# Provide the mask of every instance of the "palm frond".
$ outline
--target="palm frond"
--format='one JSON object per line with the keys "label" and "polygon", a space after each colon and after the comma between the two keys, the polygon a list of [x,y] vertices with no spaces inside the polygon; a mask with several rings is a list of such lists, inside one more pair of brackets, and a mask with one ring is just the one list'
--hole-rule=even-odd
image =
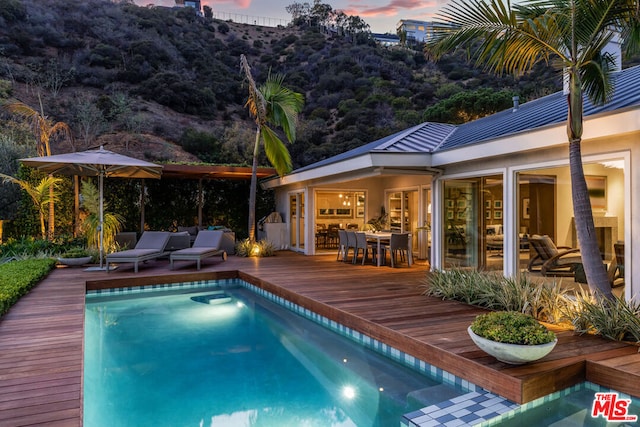
{"label": "palm frond", "polygon": [[282,127],[287,138],[291,142],[295,141],[296,137],[296,129],[298,114],[303,109],[304,99],[302,94],[293,91],[283,86],[284,75],[280,74],[269,74],[267,80],[260,90],[266,102],[268,121],[273,125]]}
{"label": "palm frond", "polygon": [[265,152],[268,159],[280,176],[281,176],[291,171],[292,165],[290,154],[284,143],[273,130],[266,126],[261,128],[261,136],[264,141]]}

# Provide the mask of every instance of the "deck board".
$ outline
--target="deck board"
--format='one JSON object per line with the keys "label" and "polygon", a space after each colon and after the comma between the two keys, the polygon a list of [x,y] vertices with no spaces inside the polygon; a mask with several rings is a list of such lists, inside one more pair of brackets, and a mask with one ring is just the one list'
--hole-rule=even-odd
{"label": "deck board", "polygon": [[85,285],[95,289],[112,287],[236,277],[240,277],[303,306],[516,402],[525,402],[586,380],[640,397],[640,355],[636,346],[558,330],[559,343],[552,353],[539,362],[516,367],[499,362],[477,349],[466,333],[467,326],[482,309],[422,295],[427,275],[426,267],[417,264],[410,268],[397,268],[353,265],[335,261],[335,255],[309,257],[280,251],[275,257],[256,259],[231,258],[226,262],[204,260],[201,271],[187,263],[170,272],[166,259],[141,264],[138,275],[127,264],[113,272],[86,272],[78,268],[60,268],[55,270],[5,315],[0,321],[0,426],[35,425],[82,426],[82,357]]}

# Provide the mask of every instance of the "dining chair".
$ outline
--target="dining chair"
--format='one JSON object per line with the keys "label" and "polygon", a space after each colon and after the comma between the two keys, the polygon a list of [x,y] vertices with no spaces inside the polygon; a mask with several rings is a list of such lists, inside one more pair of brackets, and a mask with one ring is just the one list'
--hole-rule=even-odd
{"label": "dining chair", "polygon": [[381,248],[386,259],[386,251],[388,250],[390,254],[391,266],[395,267],[397,257],[399,254],[401,262],[405,260],[408,256],[409,246],[409,233],[392,233],[388,244],[383,244]]}
{"label": "dining chair", "polygon": [[347,246],[347,238],[346,231],[341,229],[337,229],[338,239],[338,249],[337,256],[336,260],[340,260],[345,261],[346,260]]}
{"label": "dining chair", "polygon": [[362,265],[364,265],[370,249],[371,250],[372,256],[372,262],[374,261],[376,253],[375,245],[373,245],[368,241],[364,232],[355,232],[356,243],[354,256],[352,262],[356,265],[358,255],[360,250],[362,250]]}
{"label": "dining chair", "polygon": [[353,231],[345,230],[346,236],[346,241],[347,241],[345,254],[344,261],[348,261],[348,254],[350,249],[353,249],[354,253],[354,257],[355,259],[357,243],[356,242],[356,233]]}
{"label": "dining chair", "polygon": [[340,228],[339,224],[337,224],[329,223],[327,229],[327,247],[329,248],[333,248],[338,247],[339,249],[339,235],[338,231]]}
{"label": "dining chair", "polygon": [[320,224],[316,224],[316,230],[315,239],[316,247],[321,248],[326,248],[327,246],[328,233],[327,231],[326,224],[318,223]]}

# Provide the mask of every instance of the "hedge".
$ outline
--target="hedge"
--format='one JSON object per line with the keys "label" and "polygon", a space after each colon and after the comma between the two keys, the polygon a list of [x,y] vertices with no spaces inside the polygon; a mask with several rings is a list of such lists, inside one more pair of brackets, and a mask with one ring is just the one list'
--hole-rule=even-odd
{"label": "hedge", "polygon": [[53,259],[46,258],[44,259],[31,259],[8,262],[0,265],[0,316],[6,314],[9,310],[21,297],[29,292],[44,277],[55,267],[56,261]]}

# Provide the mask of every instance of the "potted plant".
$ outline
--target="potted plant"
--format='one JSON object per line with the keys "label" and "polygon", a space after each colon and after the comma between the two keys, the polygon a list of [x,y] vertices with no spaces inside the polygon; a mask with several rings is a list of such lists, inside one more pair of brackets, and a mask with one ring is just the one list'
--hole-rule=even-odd
{"label": "potted plant", "polygon": [[498,311],[479,315],[468,328],[468,333],[476,345],[484,351],[503,362],[511,364],[521,364],[540,359],[552,351],[557,343],[557,336],[532,317],[519,312]]}
{"label": "potted plant", "polygon": [[73,248],[61,254],[58,258],[58,260],[61,264],[69,266],[80,266],[91,262],[92,256],[86,249],[78,247],[79,248]]}

